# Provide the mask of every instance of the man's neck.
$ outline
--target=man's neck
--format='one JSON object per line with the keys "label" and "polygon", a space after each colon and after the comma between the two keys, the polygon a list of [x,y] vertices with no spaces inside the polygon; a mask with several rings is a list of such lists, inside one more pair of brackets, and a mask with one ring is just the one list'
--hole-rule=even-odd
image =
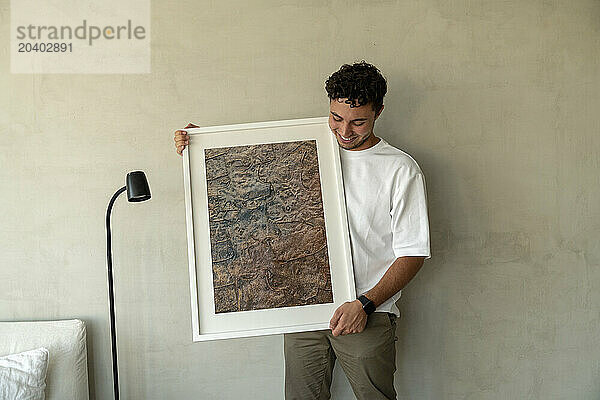
{"label": "man's neck", "polygon": [[372,133],[365,141],[365,142],[361,143],[357,148],[349,149],[349,151],[361,151],[366,150],[374,146],[380,142],[382,140],[378,137],[374,135],[376,134]]}

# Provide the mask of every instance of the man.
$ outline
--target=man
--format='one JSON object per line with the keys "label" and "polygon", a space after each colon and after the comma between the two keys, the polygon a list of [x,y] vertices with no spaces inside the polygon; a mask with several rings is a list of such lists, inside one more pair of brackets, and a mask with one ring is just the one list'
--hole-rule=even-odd
{"label": "man", "polygon": [[[417,163],[406,153],[393,147],[374,134],[374,123],[384,110],[383,99],[387,90],[386,81],[377,68],[363,61],[350,65],[346,64],[328,78],[325,86],[330,102],[329,125],[339,144],[357,297],[354,301],[343,303],[332,315],[329,330],[288,334],[284,335],[286,399],[329,399],[333,367],[338,359],[358,399],[396,399],[396,394],[393,383],[395,368],[395,340],[396,318],[401,314],[395,304],[404,288],[422,266],[425,258],[430,258],[429,231],[424,177]],[[175,132],[175,145],[179,155],[188,143],[186,132],[180,130]],[[196,127],[190,123],[186,128]]]}

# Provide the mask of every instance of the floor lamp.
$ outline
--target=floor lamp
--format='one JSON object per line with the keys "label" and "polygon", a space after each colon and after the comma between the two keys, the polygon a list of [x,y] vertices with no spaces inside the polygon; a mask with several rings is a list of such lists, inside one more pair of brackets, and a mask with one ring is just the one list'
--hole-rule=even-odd
{"label": "floor lamp", "polygon": [[117,190],[110,200],[106,214],[107,248],[108,282],[110,310],[110,321],[112,348],[112,360],[113,374],[114,396],[115,400],[119,400],[118,370],[115,319],[114,294],[113,283],[112,261],[111,240],[110,219],[112,207],[118,196],[126,190],[129,202],[139,202],[147,200],[151,198],[149,186],[144,172],[140,171],[135,171],[127,174],[126,181],[126,185]]}

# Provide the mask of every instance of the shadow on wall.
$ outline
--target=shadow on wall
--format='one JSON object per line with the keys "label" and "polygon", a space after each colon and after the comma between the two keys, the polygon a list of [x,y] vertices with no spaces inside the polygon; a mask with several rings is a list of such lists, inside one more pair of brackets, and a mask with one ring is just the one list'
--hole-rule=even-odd
{"label": "shadow on wall", "polygon": [[[489,204],[480,188],[491,184],[478,166],[486,166],[483,152],[477,150],[482,143],[466,143],[457,155],[453,156],[455,149],[445,147],[446,134],[435,132],[419,132],[413,124],[413,115],[424,100],[425,91],[418,88],[413,82],[401,80],[391,76],[391,96],[386,101],[386,117],[376,126],[376,132],[393,145],[413,156],[424,172],[427,188],[432,258],[425,262],[424,266],[404,292],[397,305],[403,316],[397,322],[397,370],[395,381],[399,398],[412,398],[416,392],[434,398],[445,390],[431,382],[423,382],[421,387],[415,387],[415,375],[428,371],[428,376],[444,376],[448,372],[443,370],[448,364],[443,361],[448,355],[448,349],[456,348],[456,332],[449,331],[463,324],[482,326],[486,318],[481,311],[487,304],[472,307],[469,301],[475,301],[482,296],[491,298],[508,291],[509,280],[497,281],[486,267],[513,264],[530,264],[532,260],[530,237],[526,232],[498,231],[491,223]],[[427,342],[427,348],[416,348],[413,344]],[[436,143],[439,134],[439,144],[434,148],[422,142]],[[421,369],[414,370],[415,365],[421,365]],[[466,216],[462,221],[456,216]],[[456,290],[462,291],[457,298]],[[482,333],[481,340],[486,340]]]}

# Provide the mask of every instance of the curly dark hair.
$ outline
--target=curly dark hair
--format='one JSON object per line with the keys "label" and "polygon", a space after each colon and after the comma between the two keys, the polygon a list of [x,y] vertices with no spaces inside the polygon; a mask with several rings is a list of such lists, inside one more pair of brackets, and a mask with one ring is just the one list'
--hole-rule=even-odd
{"label": "curly dark hair", "polygon": [[373,65],[363,61],[352,64],[344,64],[326,80],[325,86],[329,99],[347,98],[346,103],[353,107],[358,107],[366,104],[371,103],[374,111],[378,112],[383,104],[383,99],[387,91],[387,84],[385,79],[379,70]]}

